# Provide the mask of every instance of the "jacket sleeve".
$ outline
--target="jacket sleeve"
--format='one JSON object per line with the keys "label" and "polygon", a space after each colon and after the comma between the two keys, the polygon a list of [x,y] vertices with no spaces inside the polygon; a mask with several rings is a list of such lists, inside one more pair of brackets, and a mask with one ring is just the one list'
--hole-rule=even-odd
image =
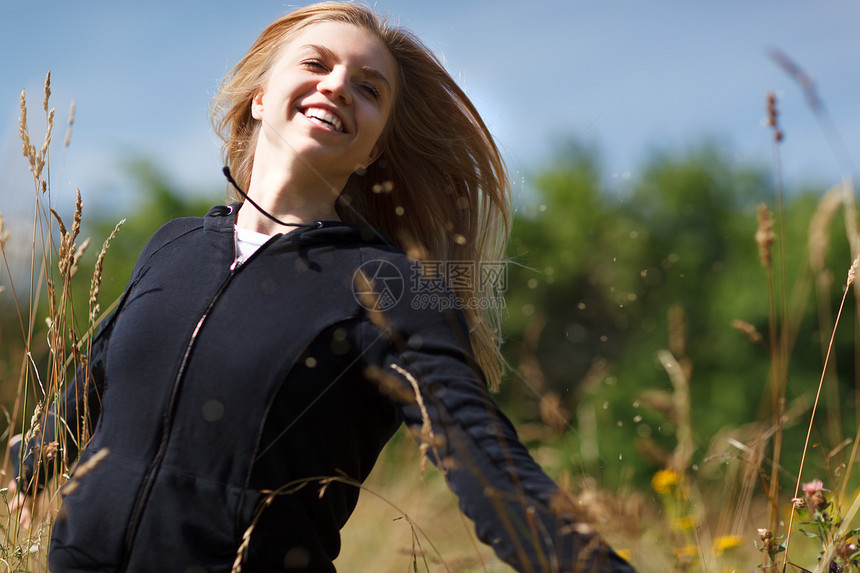
{"label": "jacket sleeve", "polygon": [[540,468],[519,440],[513,426],[491,398],[480,370],[473,359],[466,326],[462,314],[454,311],[395,309],[386,313],[370,313],[371,322],[386,336],[389,353],[381,358],[380,366],[390,388],[393,379],[401,382],[398,393],[387,392],[400,404],[403,417],[432,461],[443,471],[451,488],[458,497],[461,510],[474,522],[479,539],[491,546],[500,558],[520,572],[633,572],[632,567],[607,546],[578,513],[572,502]]}
{"label": "jacket sleeve", "polygon": [[93,432],[101,411],[101,400],[105,387],[105,363],[108,344],[116,319],[135,284],[148,271],[150,258],[153,254],[178,236],[202,225],[201,218],[186,218],[172,221],[161,227],[146,244],[133,270],[128,284],[113,314],[104,320],[98,333],[94,335],[90,349],[88,366],[78,369],[57,402],[53,404],[39,419],[34,420],[35,429],[31,429],[22,441],[12,444],[9,449],[9,456],[19,490],[31,494],[40,490],[51,476],[60,460],[56,444],[63,444],[62,456],[68,464],[77,459],[82,446],[81,441]]}

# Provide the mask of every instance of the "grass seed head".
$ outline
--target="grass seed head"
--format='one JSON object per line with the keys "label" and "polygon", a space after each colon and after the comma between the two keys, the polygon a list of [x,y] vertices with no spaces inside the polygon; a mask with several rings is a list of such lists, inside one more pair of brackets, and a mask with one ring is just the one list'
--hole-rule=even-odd
{"label": "grass seed head", "polygon": [[42,450],[42,454],[47,461],[53,461],[57,456],[59,449],[59,442],[53,441],[43,446]]}
{"label": "grass seed head", "polygon": [[24,438],[24,443],[29,443],[34,438],[41,434],[41,420],[43,408],[42,402],[37,403],[32,417],[31,418],[30,428]]}
{"label": "grass seed head", "polygon": [[22,141],[22,154],[28,159],[30,171],[35,172],[36,158],[35,148],[30,141],[27,118],[26,91],[22,90],[20,97],[20,105],[21,113],[19,117],[19,135]]}
{"label": "grass seed head", "polygon": [[774,135],[774,141],[778,143],[783,140],[783,133],[779,127],[778,118],[779,114],[776,103],[777,102],[775,94],[771,91],[769,91],[766,96],[767,104],[767,124],[773,129]]}
{"label": "grass seed head", "polygon": [[91,238],[87,237],[77,249],[73,257],[72,266],[70,270],[70,277],[74,277],[79,267],[79,263],[81,259],[85,253],[91,243]]}
{"label": "grass seed head", "polygon": [[376,366],[372,365],[363,370],[365,377],[375,383],[378,387],[381,393],[399,403],[406,404],[414,404],[416,401],[415,394],[404,386],[401,380],[397,377]]}
{"label": "grass seed head", "polygon": [[77,238],[79,234],[80,230],[82,214],[82,202],[80,189],[77,189],[76,197],[75,210],[73,218],[73,223],[71,235],[73,240]]}
{"label": "grass seed head", "polygon": [[70,105],[69,116],[67,124],[67,128],[64,140],[64,148],[69,146],[72,128],[74,121],[75,113],[76,109],[74,100]]}
{"label": "grass seed head", "polygon": [[758,343],[762,341],[762,335],[758,331],[755,326],[748,322],[738,319],[734,319],[731,324],[732,328],[745,334],[751,342]]}
{"label": "grass seed head", "polygon": [[817,93],[815,81],[795,62],[784,53],[776,49],[771,49],[769,54],[774,61],[790,76],[800,85],[809,106],[817,112],[824,107]]}
{"label": "grass seed head", "polygon": [[857,269],[860,264],[860,254],[854,260],[848,271],[847,279],[846,284],[846,289],[854,284]]}
{"label": "grass seed head", "polygon": [[52,72],[48,71],[46,77],[44,87],[44,93],[43,108],[45,112],[48,112],[48,106],[51,93],[51,87],[50,89],[51,79],[51,73]]}
{"label": "grass seed head", "polygon": [[90,296],[89,294],[90,321],[94,323],[100,311],[98,300],[99,289],[102,277],[104,258],[112,241],[123,224],[127,221],[123,219],[119,221],[110,235],[105,241],[97,259],[91,283]]}
{"label": "grass seed head", "polygon": [[4,249],[7,242],[10,234],[5,225],[5,220],[0,212],[0,250]]}
{"label": "grass seed head", "polygon": [[757,217],[758,225],[755,234],[755,240],[758,246],[759,254],[762,265],[766,268],[771,268],[772,264],[772,245],[775,240],[773,228],[774,223],[769,211],[765,204],[758,204]]}
{"label": "grass seed head", "polygon": [[69,495],[74,492],[77,488],[81,479],[82,479],[89,473],[98,467],[109,453],[109,448],[102,448],[88,460],[76,467],[71,479],[63,488],[63,495]]}
{"label": "grass seed head", "polygon": [[810,222],[808,245],[810,266],[815,273],[824,270],[826,263],[826,256],[829,245],[829,234],[833,218],[842,204],[843,198],[843,189],[841,185],[836,185],[829,190],[820,201]]}

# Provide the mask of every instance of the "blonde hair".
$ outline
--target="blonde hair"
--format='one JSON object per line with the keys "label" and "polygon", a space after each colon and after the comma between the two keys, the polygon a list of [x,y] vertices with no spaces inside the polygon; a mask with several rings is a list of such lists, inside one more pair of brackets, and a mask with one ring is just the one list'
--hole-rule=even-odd
{"label": "blonde hair", "polygon": [[344,221],[370,226],[394,239],[411,257],[423,260],[462,263],[474,270],[471,288],[454,289],[469,324],[474,354],[491,387],[498,387],[504,364],[499,348],[501,304],[495,281],[487,284],[481,280],[480,263],[503,261],[510,221],[509,178],[503,161],[492,136],[472,103],[428,48],[409,31],[393,26],[366,7],[350,3],[324,2],[293,11],[269,25],[226,77],[212,103],[212,122],[223,142],[222,155],[241,188],[248,189],[259,124],[251,116],[251,101],[255,92],[263,86],[281,48],[303,29],[316,22],[329,21],[348,23],[373,33],[391,53],[398,67],[394,105],[382,138],[383,155],[363,172],[352,175],[338,201],[337,210]]}

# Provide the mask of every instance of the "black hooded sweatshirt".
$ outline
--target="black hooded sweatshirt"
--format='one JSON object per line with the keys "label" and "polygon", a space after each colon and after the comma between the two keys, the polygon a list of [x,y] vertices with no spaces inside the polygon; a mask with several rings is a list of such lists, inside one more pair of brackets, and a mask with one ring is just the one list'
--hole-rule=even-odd
{"label": "black hooded sweatshirt", "polygon": [[[164,225],[146,245],[118,307],[93,340],[89,376],[79,373],[57,409],[65,427],[75,429],[86,411],[95,428],[73,474],[53,530],[48,561],[53,571],[230,571],[248,530],[242,570],[332,572],[340,544],[339,532],[356,505],[359,484],[367,477],[381,449],[403,421],[412,428],[459,498],[461,510],[474,521],[478,537],[518,571],[633,571],[569,511],[556,485],[537,467],[492,399],[471,351],[467,326],[451,293],[425,287],[415,263],[374,230],[339,222],[323,222],[273,237],[243,264],[235,265],[234,223],[237,206],[212,208],[205,218],[182,218]],[[55,436],[55,415],[46,417],[43,435],[29,445],[20,480],[23,489],[33,475],[35,441]],[[76,432],[70,432],[66,456],[74,459]],[[372,282],[355,281],[359,268]]]}

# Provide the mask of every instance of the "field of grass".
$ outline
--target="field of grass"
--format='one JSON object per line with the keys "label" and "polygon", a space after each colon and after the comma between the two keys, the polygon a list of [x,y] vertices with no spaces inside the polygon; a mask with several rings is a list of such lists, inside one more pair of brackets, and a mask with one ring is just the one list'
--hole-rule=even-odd
{"label": "field of grass", "polygon": [[[830,394],[832,335],[853,329],[841,313],[859,301],[854,280],[858,260],[836,269],[817,268],[817,279],[845,284],[837,315],[827,317],[829,305],[821,305],[822,338],[823,367],[817,389],[792,398],[786,391],[792,349],[802,327],[780,285],[785,283],[780,237],[782,212],[779,203],[774,210],[761,206],[755,235],[770,303],[768,331],[760,334],[753,325],[739,321],[734,327],[767,349],[770,373],[764,387],[756,389],[769,405],[757,418],[721,430],[705,444],[695,442],[691,391],[693,364],[687,356],[683,311],[668,316],[669,340],[656,357],[669,382],[667,389],[642,396],[673,425],[672,448],[646,488],[628,479],[610,488],[569,459],[593,433],[600,433],[600,411],[558,414],[564,407],[548,393],[541,405],[540,419],[526,422],[520,428],[534,455],[608,541],[643,573],[675,571],[724,572],[859,571],[860,477],[856,470],[860,432],[846,434],[840,421],[854,409]],[[104,244],[91,276],[77,272],[88,243],[79,238],[82,214],[80,197],[70,218],[58,215],[52,203],[49,164],[54,112],[49,105],[50,81],[46,82],[43,106],[48,131],[38,144],[31,142],[23,93],[21,131],[24,156],[33,178],[35,200],[29,277],[23,285],[8,265],[9,238],[0,221],[0,249],[10,278],[5,296],[16,301],[17,324],[14,332],[2,331],[4,350],[0,393],[8,407],[5,439],[38,431],[37,417],[62,391],[68,372],[86,362],[89,337],[111,304],[100,305],[99,292],[103,261],[113,235]],[[416,443],[402,431],[387,447],[363,490],[357,510],[343,531],[342,552],[335,565],[343,572],[502,572],[511,570],[475,539],[472,524],[458,512],[456,500],[435,467],[425,468]],[[11,490],[2,490],[0,509],[0,571],[42,571],[51,523],[58,510],[56,488],[69,480],[70,468],[62,467],[40,501],[30,529],[19,527]],[[820,243],[821,223],[815,224],[815,217],[844,209],[847,240],[853,256],[860,254],[853,185],[846,170],[845,180],[821,200],[809,231],[810,250]],[[775,145],[782,141],[775,98],[768,103]],[[89,299],[73,305],[73,283],[84,283]],[[784,431],[788,426],[801,427],[807,439],[786,441]],[[789,451],[802,467],[792,467],[780,461]],[[812,479],[804,464],[822,472]]]}

